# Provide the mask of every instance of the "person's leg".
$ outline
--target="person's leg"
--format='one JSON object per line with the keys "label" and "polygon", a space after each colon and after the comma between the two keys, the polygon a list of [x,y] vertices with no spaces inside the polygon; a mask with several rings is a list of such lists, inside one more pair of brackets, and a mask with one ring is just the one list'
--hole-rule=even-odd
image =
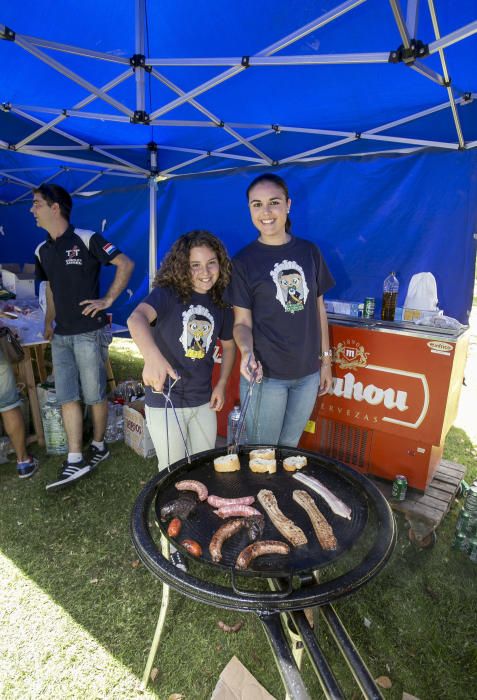
{"label": "person's leg", "polygon": [[25,441],[25,429],[22,410],[18,407],[6,410],[1,413],[5,430],[9,438],[15,452],[18,462],[26,462],[29,458]]}
{"label": "person's leg", "polygon": [[74,351],[74,336],[68,336],[54,335],[51,344],[52,355],[55,383],[56,398],[61,407],[64,426],[67,437],[69,453],[81,454],[82,448],[82,429],[83,423],[80,396],[79,378]]}
{"label": "person's leg", "polygon": [[307,422],[312,412],[318,393],[321,373],[317,372],[292,382],[288,390],[288,397],[285,414],[278,444],[296,447],[300,439]]}
{"label": "person's leg", "polygon": [[33,475],[38,468],[39,462],[28,454],[26,446],[26,435],[24,421],[20,406],[21,400],[17,390],[15,378],[10,364],[0,349],[0,414],[2,417],[5,431],[14,449],[17,460],[17,473],[20,478],[26,478]]}
{"label": "person's leg", "polygon": [[[255,384],[253,388],[245,419],[247,438],[248,443],[260,445],[268,444],[273,445],[278,444],[286,409],[288,393],[288,381],[268,378],[264,377],[260,384]],[[240,381],[240,391],[241,405],[244,406],[249,386],[248,382],[241,376]]]}
{"label": "person's leg", "polygon": [[[149,432],[156,451],[159,472],[164,469],[185,457],[186,455],[184,443],[181,433],[172,409],[154,408],[147,406],[145,408],[146,420]],[[177,408],[176,413],[180,423],[183,435],[187,440],[187,426],[183,411],[190,410]]]}
{"label": "person's leg", "polygon": [[63,422],[67,437],[69,454],[70,453],[82,454],[82,440],[83,420],[81,404],[78,400],[73,402],[63,403],[61,407]]}
{"label": "person's leg", "polygon": [[91,409],[93,428],[93,441],[99,443],[103,442],[106,429],[108,414],[108,402],[106,398],[105,400],[99,403],[91,405]]}
{"label": "person's leg", "polygon": [[184,411],[189,412],[187,419],[188,441],[188,448],[191,455],[207,450],[214,449],[217,435],[217,413],[210,408],[208,403],[203,405],[189,409],[184,409]]}

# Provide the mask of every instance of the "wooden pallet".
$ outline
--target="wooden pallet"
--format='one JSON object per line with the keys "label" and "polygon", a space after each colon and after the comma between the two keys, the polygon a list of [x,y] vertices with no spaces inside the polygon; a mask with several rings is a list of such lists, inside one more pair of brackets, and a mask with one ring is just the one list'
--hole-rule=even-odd
{"label": "wooden pallet", "polygon": [[373,479],[394,510],[403,513],[410,525],[410,538],[422,546],[429,544],[435,539],[433,534],[449,510],[460,487],[461,482],[465,474],[465,466],[446,460],[442,460],[434,475],[432,480],[424,492],[413,489],[408,489],[405,501],[396,501],[391,498],[392,483]]}

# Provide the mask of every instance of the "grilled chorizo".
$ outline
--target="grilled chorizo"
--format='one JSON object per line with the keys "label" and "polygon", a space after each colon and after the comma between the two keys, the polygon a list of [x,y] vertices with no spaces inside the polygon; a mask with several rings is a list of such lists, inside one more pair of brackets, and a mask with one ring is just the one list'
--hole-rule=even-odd
{"label": "grilled chorizo", "polygon": [[270,554],[276,554],[287,555],[290,551],[289,545],[281,541],[267,540],[262,540],[249,545],[244,549],[240,553],[236,561],[236,568],[243,570],[247,569],[255,558]]}
{"label": "grilled chorizo", "polygon": [[182,526],[182,522],[179,517],[174,517],[170,522],[168,526],[167,531],[168,536],[173,537],[175,537],[174,538],[178,536],[181,530]]}
{"label": "grilled chorizo", "polygon": [[184,539],[179,543],[184,547],[188,553],[197,558],[202,556],[202,548],[200,544],[196,541],[191,539]]}
{"label": "grilled chorizo", "polygon": [[175,484],[176,489],[183,491],[191,491],[196,492],[200,501],[205,501],[208,496],[208,490],[206,486],[201,482],[196,480],[182,480]]}

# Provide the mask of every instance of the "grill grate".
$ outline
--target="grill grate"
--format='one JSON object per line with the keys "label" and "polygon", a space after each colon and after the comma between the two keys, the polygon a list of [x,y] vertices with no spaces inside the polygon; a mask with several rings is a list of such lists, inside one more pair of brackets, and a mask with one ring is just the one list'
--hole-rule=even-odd
{"label": "grill grate", "polygon": [[332,458],[343,462],[349,465],[363,473],[368,473],[373,431],[363,429],[349,424],[336,421],[325,418],[320,418],[317,422],[317,433],[318,451]]}

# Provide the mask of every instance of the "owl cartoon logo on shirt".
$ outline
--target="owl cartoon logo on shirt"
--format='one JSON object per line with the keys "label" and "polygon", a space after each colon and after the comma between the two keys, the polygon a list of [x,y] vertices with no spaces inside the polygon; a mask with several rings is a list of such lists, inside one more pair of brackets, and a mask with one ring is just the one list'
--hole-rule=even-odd
{"label": "owl cartoon logo on shirt", "polygon": [[188,310],[183,312],[183,331],[179,339],[185,351],[185,356],[194,359],[203,359],[209,349],[212,339],[214,327],[214,320],[208,309],[200,305],[194,306],[191,305]]}
{"label": "owl cartoon logo on shirt", "polygon": [[277,289],[276,299],[281,303],[285,311],[292,314],[303,310],[309,293],[309,289],[307,285],[303,269],[299,264],[294,261],[284,260],[280,263],[276,263],[273,269],[270,273]]}

